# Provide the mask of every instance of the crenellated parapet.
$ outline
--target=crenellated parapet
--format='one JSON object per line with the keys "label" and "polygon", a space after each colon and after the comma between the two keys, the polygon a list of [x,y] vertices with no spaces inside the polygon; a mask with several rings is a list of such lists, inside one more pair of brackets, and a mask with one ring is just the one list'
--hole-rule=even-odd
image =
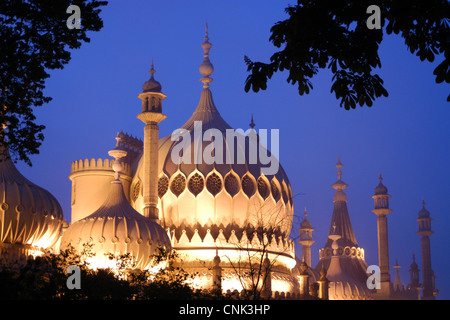
{"label": "crenellated parapet", "polygon": [[[104,159],[93,159],[83,159],[72,162],[71,167],[71,173],[68,178],[72,181],[72,191],[71,204],[72,206],[71,221],[74,222],[85,217],[99,208],[105,200],[109,190],[111,182],[114,178],[114,169],[113,171],[114,160]],[[120,171],[120,179],[122,183],[126,197],[129,198],[129,193],[132,176],[132,171],[129,163],[122,161],[122,168]]]}
{"label": "crenellated parapet", "polygon": [[[114,164],[114,160],[104,159],[99,158],[97,159],[91,158],[93,159],[82,159],[72,162],[71,167],[71,174],[78,173],[86,171],[107,171],[112,173],[114,172],[112,168],[113,164]],[[127,163],[123,163],[123,168],[120,174],[124,174],[130,177],[131,175],[131,166]]]}

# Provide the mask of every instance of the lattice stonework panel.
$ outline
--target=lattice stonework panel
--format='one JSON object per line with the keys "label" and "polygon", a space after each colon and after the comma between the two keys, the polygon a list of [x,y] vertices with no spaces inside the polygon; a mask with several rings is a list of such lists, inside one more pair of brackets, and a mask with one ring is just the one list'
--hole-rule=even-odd
{"label": "lattice stonework panel", "polygon": [[209,175],[206,181],[206,187],[209,192],[214,196],[215,196],[221,191],[222,187],[222,181],[219,176],[215,173],[211,173],[213,174]]}
{"label": "lattice stonework panel", "polygon": [[200,174],[196,173],[190,177],[188,184],[188,188],[190,192],[196,196],[203,190],[204,186],[204,180],[202,176]]}
{"label": "lattice stonework panel", "polygon": [[184,190],[186,186],[186,181],[185,177],[182,174],[178,174],[172,181],[170,188],[172,192],[172,193],[178,197]]}
{"label": "lattice stonework panel", "polygon": [[239,191],[239,182],[237,178],[232,174],[229,174],[225,179],[225,189],[233,198]]}
{"label": "lattice stonework panel", "polygon": [[253,180],[247,175],[245,175],[242,179],[242,188],[245,194],[250,198],[255,192],[255,188]]}
{"label": "lattice stonework panel", "polygon": [[288,196],[286,190],[284,186],[282,186],[282,195],[284,203],[287,204],[288,202]]}
{"label": "lattice stonework panel", "polygon": [[141,182],[142,181],[138,180],[135,185],[133,189],[133,193],[132,195],[133,201],[136,201],[139,196],[141,192]]}
{"label": "lattice stonework panel", "polygon": [[271,187],[272,195],[276,202],[277,201],[280,199],[280,192],[276,183],[272,180],[271,183]]}
{"label": "lattice stonework panel", "polygon": [[158,194],[159,198],[161,198],[165,195],[168,190],[169,184],[169,179],[165,176],[161,176],[159,180],[158,181]]}
{"label": "lattice stonework panel", "polygon": [[262,198],[265,199],[267,198],[269,194],[269,190],[267,184],[264,179],[265,178],[259,177],[257,181],[258,191]]}

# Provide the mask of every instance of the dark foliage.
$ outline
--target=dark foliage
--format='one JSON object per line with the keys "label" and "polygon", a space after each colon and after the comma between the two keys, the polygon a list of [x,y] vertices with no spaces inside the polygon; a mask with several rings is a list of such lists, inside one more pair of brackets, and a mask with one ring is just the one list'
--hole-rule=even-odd
{"label": "dark foliage", "polygon": [[[268,81],[275,72],[288,70],[287,82],[298,86],[299,95],[308,94],[313,88],[311,80],[321,69],[330,69],[333,75],[331,90],[344,108],[348,110],[357,106],[372,106],[374,99],[389,95],[379,75],[373,70],[382,66],[378,53],[379,45],[383,39],[383,33],[401,35],[411,53],[416,55],[423,61],[433,62],[438,55],[444,58],[433,71],[437,83],[450,82],[450,3],[446,0],[381,0],[375,1],[361,0],[357,1],[331,0],[298,0],[296,5],[285,8],[289,18],[276,23],[271,29],[270,41],[281,50],[272,55],[270,63],[254,62],[245,56],[245,62],[250,73],[246,80],[245,87],[246,93],[251,89],[255,92],[266,89]],[[367,22],[369,15],[366,11],[370,5],[377,5],[381,12],[381,29],[368,29]],[[450,94],[446,100],[450,101]]]}
{"label": "dark foliage", "polygon": [[[29,155],[39,153],[38,149],[44,139],[43,131],[45,126],[35,123],[34,107],[38,107],[51,101],[51,97],[44,95],[45,81],[49,76],[47,70],[60,69],[71,60],[70,50],[81,48],[82,42],[89,42],[90,38],[86,35],[90,31],[98,31],[104,26],[100,16],[100,7],[106,5],[107,1],[87,0],[1,0],[0,5],[0,106],[4,108],[0,114],[0,124],[8,127],[0,132],[0,146],[8,145],[14,160],[22,160],[31,165]],[[65,12],[70,5],[79,5],[81,16],[81,29],[68,29],[66,20],[72,15]]]}
{"label": "dark foliage", "polygon": [[[5,266],[0,269],[0,300],[169,300],[180,299],[184,300],[201,299],[220,299],[224,298],[219,292],[193,289],[187,282],[192,276],[185,272],[182,268],[173,266],[173,262],[176,255],[174,251],[168,252],[162,249],[155,255],[155,264],[168,260],[168,266],[151,275],[150,272],[133,269],[132,257],[128,254],[117,256],[108,255],[110,259],[115,259],[117,267],[114,271],[110,269],[92,269],[86,258],[94,256],[91,246],[85,245],[83,252],[77,253],[72,246],[57,255],[49,254],[33,259],[29,258],[24,266],[12,268]],[[69,265],[77,265],[80,269],[81,289],[68,289],[67,282],[69,275],[66,271]]]}

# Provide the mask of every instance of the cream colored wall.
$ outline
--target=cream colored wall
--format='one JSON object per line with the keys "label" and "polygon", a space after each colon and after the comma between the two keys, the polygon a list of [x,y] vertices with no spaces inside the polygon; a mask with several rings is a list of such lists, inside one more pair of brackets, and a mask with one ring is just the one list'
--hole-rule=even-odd
{"label": "cream colored wall", "polygon": [[[108,195],[110,184],[114,179],[114,172],[111,167],[115,160],[90,159],[86,159],[72,162],[72,172],[69,177],[72,182],[71,215],[71,223],[84,218],[97,210],[103,203]],[[129,193],[131,181],[129,174],[129,166],[125,164],[124,169],[125,172],[121,173],[120,179],[123,184],[125,195],[129,201]]]}

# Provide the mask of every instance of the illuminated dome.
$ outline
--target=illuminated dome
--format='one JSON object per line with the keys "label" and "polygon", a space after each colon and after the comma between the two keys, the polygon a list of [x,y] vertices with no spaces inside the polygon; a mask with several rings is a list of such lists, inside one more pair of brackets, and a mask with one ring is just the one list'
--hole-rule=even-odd
{"label": "illuminated dome", "polygon": [[[63,235],[61,242],[61,250],[71,245],[80,253],[83,249],[84,244],[92,244],[95,255],[89,262],[96,268],[115,267],[107,255],[111,254],[116,255],[131,254],[135,264],[135,268],[146,269],[152,267],[153,255],[157,253],[158,247],[171,248],[169,236],[160,225],[155,221],[145,217],[132,208],[125,196],[118,172],[122,170],[121,162],[116,160],[113,167],[116,177],[111,183],[109,194],[102,206],[90,215],[71,224]],[[124,157],[126,153],[117,147],[109,152],[117,158]]]}
{"label": "illuminated dome", "polygon": [[[158,207],[160,224],[171,231],[173,248],[181,255],[185,254],[184,263],[198,264],[198,260],[212,261],[219,249],[219,255],[226,251],[229,259],[235,259],[239,253],[238,247],[249,247],[259,253],[262,246],[270,243],[265,248],[269,253],[269,259],[277,259],[285,273],[280,272],[273,281],[274,288],[278,288],[277,281],[285,283],[295,282],[288,274],[295,265],[294,243],[289,238],[293,217],[293,205],[291,185],[285,172],[274,155],[267,150],[254,130],[249,130],[250,134],[233,130],[229,124],[222,118],[214,103],[210,86],[213,67],[209,60],[209,51],[212,46],[206,37],[202,47],[205,53],[201,68],[203,88],[197,108],[184,125],[175,132],[180,135],[178,141],[173,134],[160,139],[158,153]],[[131,203],[137,211],[144,212],[144,204],[142,188],[144,180],[144,159],[142,155],[138,162],[136,173],[131,183],[130,194]],[[235,135],[233,139],[227,139],[227,131]],[[290,288],[285,287],[277,290],[288,292]],[[224,288],[235,288],[224,283]],[[263,162],[261,154],[266,156]],[[229,261],[222,256],[222,261]]]}
{"label": "illuminated dome", "polygon": [[[244,230],[250,231],[259,226],[263,215],[268,219],[263,227],[278,229],[280,237],[287,239],[291,230],[293,215],[292,191],[288,178],[281,165],[274,175],[266,175],[261,172],[266,165],[262,164],[259,156],[257,161],[252,161],[249,149],[253,147],[257,152],[267,154],[273,164],[279,162],[263,145],[258,143],[259,136],[247,137],[236,132],[235,143],[232,147],[226,137],[226,131],[233,129],[221,116],[215,105],[208,83],[213,80],[202,78],[205,85],[201,93],[199,104],[190,119],[180,128],[180,132],[187,133],[192,139],[187,144],[184,138],[172,142],[172,134],[159,140],[158,168],[159,176],[158,186],[160,219],[162,224],[174,231],[178,240],[185,231],[187,237],[191,238],[197,230],[202,240],[208,232],[213,240],[217,239],[221,229],[227,241],[231,236],[233,230],[239,238]],[[141,212],[143,207],[141,188],[143,177],[143,159],[141,156],[131,188],[131,199],[135,209]],[[183,143],[190,151],[190,157],[176,150],[181,150]],[[209,164],[204,155],[210,155],[214,148],[215,158]],[[227,156],[234,155],[231,161],[227,161]],[[217,140],[212,141],[216,134],[220,134]],[[200,161],[195,161],[197,154],[201,157]]]}
{"label": "illuminated dome", "polygon": [[34,184],[24,177],[17,169],[11,160],[8,154],[8,159],[0,161],[0,251],[2,258],[6,258],[12,261],[16,261],[22,256],[26,256],[38,254],[50,249],[57,241],[60,235],[63,222],[63,213],[60,205],[53,195],[46,190]]}
{"label": "illuminated dome", "polygon": [[129,253],[133,256],[136,264],[136,268],[144,269],[150,267],[152,260],[152,255],[155,254],[158,247],[170,248],[170,241],[168,235],[159,224],[143,216],[131,207],[125,197],[122,185],[120,181],[114,180],[111,184],[111,190],[104,204],[96,211],[87,217],[77,221],[72,224],[63,235],[61,243],[61,249],[65,249],[70,244],[79,252],[81,252],[85,243],[93,244],[93,251],[96,253],[92,263],[95,267],[106,267],[110,266],[109,260],[106,255],[110,253],[117,255]]}

